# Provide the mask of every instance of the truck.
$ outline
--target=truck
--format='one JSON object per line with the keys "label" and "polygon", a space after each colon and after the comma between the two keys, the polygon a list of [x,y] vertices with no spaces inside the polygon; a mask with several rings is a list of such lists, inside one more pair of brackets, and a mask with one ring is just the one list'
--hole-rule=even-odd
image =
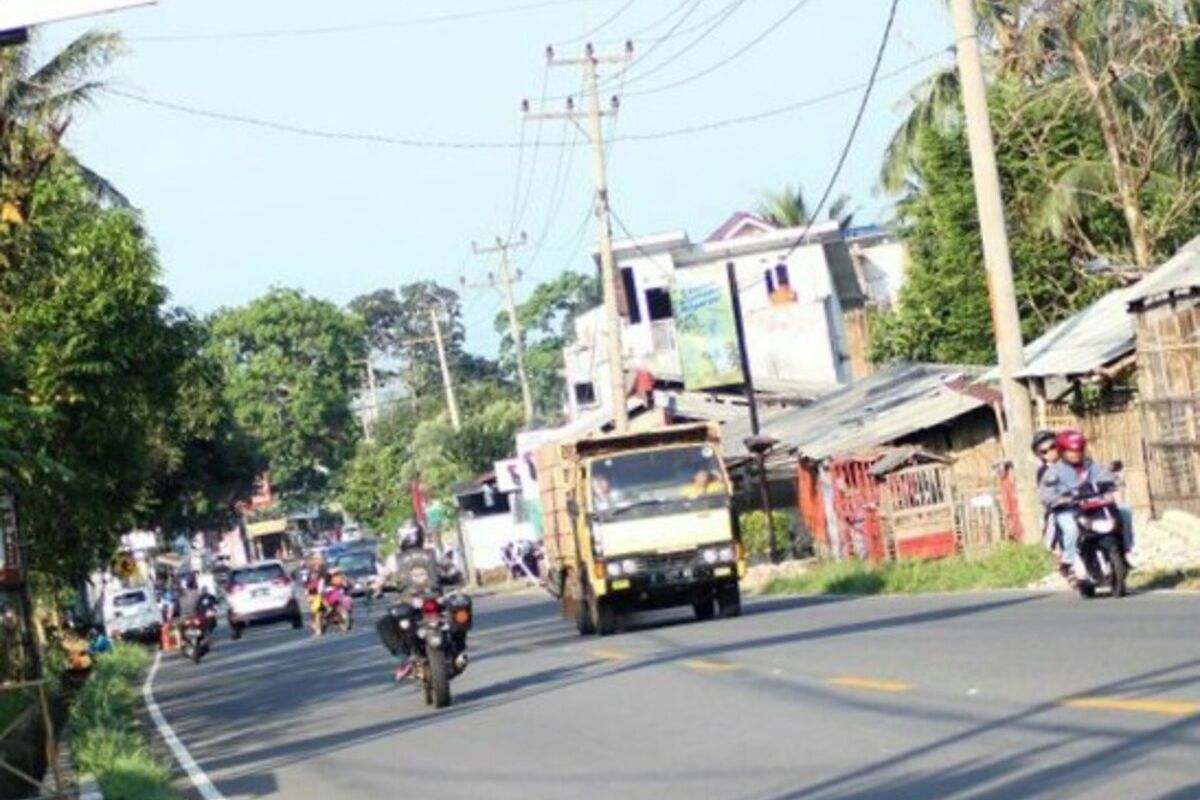
{"label": "truck", "polygon": [[544,444],[534,454],[543,524],[548,587],[560,600],[565,618],[574,619],[580,635],[610,635],[635,611],[691,605],[698,620],[741,615],[740,579],[746,574],[746,553],[740,541],[732,513],[729,477],[720,452],[720,431],[716,422],[667,426],[629,433],[592,435]]}

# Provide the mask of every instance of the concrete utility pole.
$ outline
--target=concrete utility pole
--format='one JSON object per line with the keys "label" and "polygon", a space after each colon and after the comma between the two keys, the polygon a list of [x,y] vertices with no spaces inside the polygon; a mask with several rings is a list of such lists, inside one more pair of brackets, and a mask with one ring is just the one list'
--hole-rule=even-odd
{"label": "concrete utility pole", "polygon": [[453,429],[457,432],[461,430],[461,424],[458,405],[450,372],[441,330],[441,323],[436,307],[430,310],[430,315],[446,397],[446,401]]}
{"label": "concrete utility pole", "polygon": [[956,51],[988,285],[1006,424],[1004,444],[1014,471],[1023,536],[1028,542],[1037,539],[1041,528],[1034,479],[1036,468],[1030,448],[1033,430],[1031,399],[1028,390],[1016,377],[1023,366],[1023,348],[998,171],[987,103],[987,93],[977,35],[977,21],[971,0],[950,0],[957,47]]}
{"label": "concrete utility pole", "polygon": [[513,283],[521,278],[519,270],[514,280],[508,256],[509,251],[525,245],[528,240],[526,233],[521,231],[520,239],[514,240],[497,237],[494,246],[481,248],[473,241],[472,248],[476,255],[500,253],[500,267],[498,275],[489,274],[489,280],[492,285],[497,284],[504,297],[510,324],[510,332],[513,342],[518,376],[521,387],[525,419],[527,424],[532,422],[534,415],[533,399],[526,371],[523,332],[517,312],[513,291]]}
{"label": "concrete utility pole", "polygon": [[595,186],[598,239],[601,261],[601,276],[607,332],[607,354],[610,388],[613,399],[614,426],[617,432],[628,431],[628,417],[621,337],[621,321],[617,300],[619,287],[612,247],[612,235],[601,118],[617,113],[618,101],[614,95],[609,111],[601,111],[597,83],[597,67],[599,63],[620,63],[630,59],[633,51],[632,42],[628,42],[620,54],[597,54],[590,43],[586,46],[584,57],[574,59],[556,59],[552,46],[545,49],[549,66],[581,66],[588,106],[586,113],[576,112],[570,98],[565,112],[529,112],[528,100],[523,102],[526,119],[568,119],[574,121],[586,115],[588,126],[587,132],[592,149],[592,167]]}

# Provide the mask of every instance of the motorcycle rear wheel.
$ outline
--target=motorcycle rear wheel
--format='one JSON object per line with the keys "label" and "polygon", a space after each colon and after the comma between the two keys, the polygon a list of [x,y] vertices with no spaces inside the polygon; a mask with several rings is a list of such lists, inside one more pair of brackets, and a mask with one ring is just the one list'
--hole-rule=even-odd
{"label": "motorcycle rear wheel", "polygon": [[433,648],[428,652],[429,666],[429,679],[427,685],[427,694],[432,691],[434,707],[439,709],[450,706],[452,701],[450,690],[450,666],[447,660],[445,652],[439,648]]}

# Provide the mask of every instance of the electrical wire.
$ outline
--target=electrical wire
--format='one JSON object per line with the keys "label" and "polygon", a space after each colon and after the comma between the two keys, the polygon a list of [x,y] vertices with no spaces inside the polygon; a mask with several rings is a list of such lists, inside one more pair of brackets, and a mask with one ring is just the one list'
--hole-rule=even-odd
{"label": "electrical wire", "polygon": [[639,53],[627,64],[610,77],[606,84],[608,86],[623,80],[630,70],[642,62],[653,53],[674,34],[676,34],[678,30],[695,12],[705,0],[693,0],[692,4],[674,23],[663,38],[653,42],[646,50]]}
{"label": "electrical wire", "polygon": [[[149,97],[106,86],[101,91],[133,102],[191,116],[211,119],[318,139],[361,142],[416,148],[459,150],[518,150],[524,144],[514,141],[421,139],[360,132],[319,129],[177,103]],[[868,86],[867,82],[862,82],[758,112],[664,130],[642,133],[627,133],[614,138],[616,142],[650,141],[705,132],[731,126],[751,123],[783,115],[860,91]],[[875,78],[876,83],[893,78],[954,51],[951,45],[929,53]],[[580,141],[563,140],[542,143],[542,147],[580,147]]]}
{"label": "electrical wire", "polygon": [[799,0],[790,10],[741,47],[722,59],[700,71],[666,84],[631,92],[626,96],[645,96],[659,93],[683,86],[705,77],[731,63],[752,49],[781,27],[810,2],[810,0]]}
{"label": "electrical wire", "polygon": [[[668,67],[705,41],[710,35],[720,27],[744,4],[745,0],[735,0],[707,27],[700,34],[664,60],[653,66],[644,72],[638,73],[626,81],[625,71],[621,72],[622,83],[635,83]],[[801,0],[800,4],[802,5],[808,0]]]}
{"label": "electrical wire", "polygon": [[415,18],[301,28],[217,32],[206,34],[172,34],[131,37],[126,41],[142,43],[169,43],[276,39],[305,37],[420,26],[516,14],[552,7],[584,2],[590,0],[539,0],[532,2],[493,9],[459,12]]}
{"label": "electrical wire", "polygon": [[[539,118],[532,152],[528,179],[523,198],[518,206],[518,196],[520,176],[518,172],[518,183],[514,190],[514,197],[513,214],[511,218],[507,237],[511,239],[523,221],[530,202],[542,140],[544,118]],[[544,99],[548,91],[550,70],[548,63],[544,69],[544,74],[539,105],[544,105]],[[525,121],[521,120],[522,138],[524,137]]]}
{"label": "electrical wire", "polygon": [[872,66],[871,71],[852,125],[833,172],[817,205],[803,231],[788,249],[784,256],[785,260],[802,244],[817,217],[821,214],[834,189],[850,153],[878,78],[879,73],[895,21],[899,0],[892,0],[886,24]]}
{"label": "electrical wire", "polygon": [[603,30],[633,6],[636,0],[627,0],[620,7],[594,27],[572,38],[555,43],[556,46],[563,46],[577,43],[589,40],[595,34]]}

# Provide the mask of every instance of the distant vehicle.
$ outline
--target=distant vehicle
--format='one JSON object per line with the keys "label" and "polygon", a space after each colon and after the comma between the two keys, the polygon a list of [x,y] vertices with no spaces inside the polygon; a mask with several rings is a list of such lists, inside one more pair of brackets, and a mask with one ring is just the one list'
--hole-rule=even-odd
{"label": "distant vehicle", "polygon": [[348,590],[351,596],[362,596],[371,591],[371,584],[376,575],[377,567],[376,558],[372,552],[352,551],[339,556],[332,563],[333,568],[338,570],[348,579]]}
{"label": "distant vehicle", "polygon": [[350,543],[362,539],[363,535],[363,529],[356,523],[349,523],[342,528],[341,535],[342,542]]}
{"label": "distant vehicle", "polygon": [[106,596],[103,609],[104,622],[109,634],[114,638],[149,640],[157,638],[161,627],[162,619],[159,607],[152,589],[145,587],[119,590]]}
{"label": "distant vehicle", "polygon": [[252,623],[286,621],[291,622],[293,628],[298,629],[303,626],[302,612],[295,585],[280,561],[270,560],[231,570],[226,594],[228,605],[228,620],[233,639],[239,639],[247,626]]}

